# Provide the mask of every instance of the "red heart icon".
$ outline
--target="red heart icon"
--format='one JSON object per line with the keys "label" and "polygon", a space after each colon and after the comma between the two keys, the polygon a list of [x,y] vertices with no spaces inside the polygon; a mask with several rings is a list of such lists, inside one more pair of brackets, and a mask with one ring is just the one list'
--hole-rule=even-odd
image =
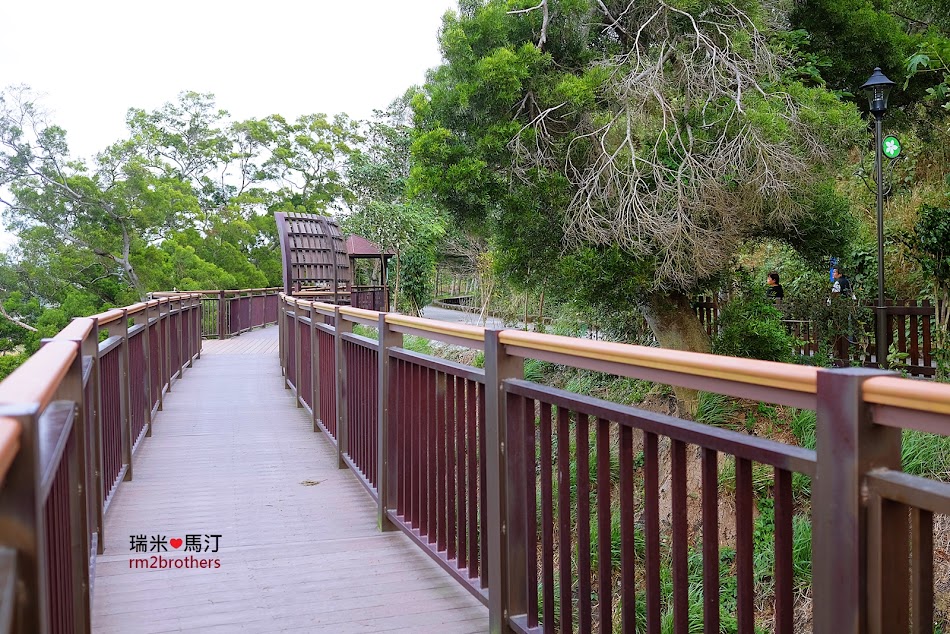
{"label": "red heart icon", "polygon": [[172,538],[169,542],[172,547],[176,549],[180,548],[182,544],[182,539],[178,538]]}

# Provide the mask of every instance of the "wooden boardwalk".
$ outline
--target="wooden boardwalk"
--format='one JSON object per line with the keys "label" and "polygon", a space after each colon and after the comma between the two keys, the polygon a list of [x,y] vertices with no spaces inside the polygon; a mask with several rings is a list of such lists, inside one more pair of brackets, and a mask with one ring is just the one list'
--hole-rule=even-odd
{"label": "wooden boardwalk", "polygon": [[[251,632],[485,632],[488,628],[487,609],[458,585],[401,533],[378,533],[374,502],[348,470],[338,470],[332,445],[312,431],[306,410],[296,408],[289,391],[284,389],[277,356],[277,328],[271,327],[222,342],[205,341],[202,356],[165,398],[164,410],[156,416],[152,438],[144,439],[134,457],[134,480],[121,485],[105,517],[105,554],[97,559],[93,606],[93,631],[100,634]],[[220,568],[135,569],[137,558],[156,563],[185,558],[183,565],[201,565],[201,560],[218,560]],[[133,536],[144,536],[148,548],[156,535],[168,539],[167,552],[133,552]],[[173,549],[172,539],[187,540],[189,535],[198,536],[201,552],[184,552],[187,543]],[[205,535],[220,535],[218,552],[204,551]]]}

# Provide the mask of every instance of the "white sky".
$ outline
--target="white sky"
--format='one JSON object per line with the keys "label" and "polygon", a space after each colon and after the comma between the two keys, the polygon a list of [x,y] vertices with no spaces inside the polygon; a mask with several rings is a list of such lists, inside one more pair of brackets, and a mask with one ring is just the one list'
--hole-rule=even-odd
{"label": "white sky", "polygon": [[445,10],[457,8],[455,0],[313,0],[309,2],[226,0],[91,0],[7,0],[2,9],[4,27],[0,40],[0,87],[25,83],[42,96],[41,102],[51,113],[51,120],[66,129],[73,155],[88,157],[125,135],[125,113],[131,106],[154,110],[186,90],[214,93],[218,107],[228,110],[235,119],[281,114],[291,119],[305,113],[346,113],[355,118],[366,118],[412,86],[423,82],[426,69],[439,65],[438,33]]}
{"label": "white sky", "polygon": [[[426,70],[440,64],[438,33],[444,11],[457,8],[456,0],[266,0],[258,3],[245,0],[5,0],[0,11],[4,25],[0,39],[0,88],[20,84],[31,86],[54,122],[65,129],[72,155],[88,158],[125,135],[125,114],[130,107],[155,110],[187,90],[215,94],[217,107],[227,110],[236,120],[279,114],[291,119],[303,114],[344,112],[354,118],[370,118],[374,109],[382,109],[412,85],[423,83]],[[0,250],[9,247],[15,238],[0,227]]]}

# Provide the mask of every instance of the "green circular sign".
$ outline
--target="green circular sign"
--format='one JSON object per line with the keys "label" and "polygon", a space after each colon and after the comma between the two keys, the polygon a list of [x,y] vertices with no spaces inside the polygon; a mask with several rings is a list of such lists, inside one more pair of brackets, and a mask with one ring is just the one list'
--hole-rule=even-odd
{"label": "green circular sign", "polygon": [[894,136],[888,136],[883,139],[882,146],[882,150],[885,156],[892,159],[897,157],[901,152],[902,148],[899,140]]}

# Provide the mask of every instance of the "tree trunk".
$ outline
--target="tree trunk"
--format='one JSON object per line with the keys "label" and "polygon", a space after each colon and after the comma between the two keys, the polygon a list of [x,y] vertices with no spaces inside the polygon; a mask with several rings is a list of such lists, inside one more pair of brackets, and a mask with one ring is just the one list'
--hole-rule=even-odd
{"label": "tree trunk", "polygon": [[[691,305],[689,298],[678,291],[665,294],[655,293],[645,296],[640,309],[661,347],[677,350],[705,353],[711,352],[711,341]],[[695,418],[698,406],[698,394],[696,390],[674,387],[674,391],[681,415],[690,418]]]}

